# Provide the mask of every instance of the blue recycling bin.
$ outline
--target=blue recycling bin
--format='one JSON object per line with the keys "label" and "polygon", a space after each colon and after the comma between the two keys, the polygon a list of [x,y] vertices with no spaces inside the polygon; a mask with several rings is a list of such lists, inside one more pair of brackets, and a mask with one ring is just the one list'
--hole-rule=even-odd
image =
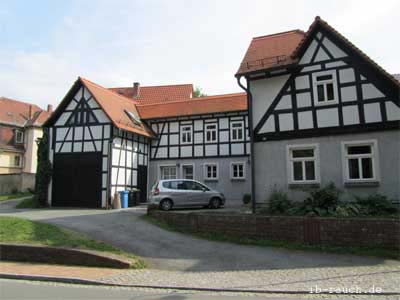
{"label": "blue recycling bin", "polygon": [[128,196],[129,192],[127,191],[120,191],[121,207],[122,208],[128,208]]}

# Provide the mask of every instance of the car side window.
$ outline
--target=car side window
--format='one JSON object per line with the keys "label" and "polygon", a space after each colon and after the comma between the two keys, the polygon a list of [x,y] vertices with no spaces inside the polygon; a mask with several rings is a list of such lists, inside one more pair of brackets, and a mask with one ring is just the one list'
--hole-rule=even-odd
{"label": "car side window", "polygon": [[168,182],[163,182],[163,186],[164,188],[177,190],[178,189],[182,189],[182,184],[181,186],[182,182],[180,181],[166,181]]}
{"label": "car side window", "polygon": [[186,186],[185,182],[179,181],[175,182],[177,183],[177,189],[180,190],[185,190],[187,189]]}
{"label": "car side window", "polygon": [[202,190],[205,188],[202,185],[196,182],[188,181],[186,181],[185,184],[185,189],[188,190],[193,190],[197,191]]}

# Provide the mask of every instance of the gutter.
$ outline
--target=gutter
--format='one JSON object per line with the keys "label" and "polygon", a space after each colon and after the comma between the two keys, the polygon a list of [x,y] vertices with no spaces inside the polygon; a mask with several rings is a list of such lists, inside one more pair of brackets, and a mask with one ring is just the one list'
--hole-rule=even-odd
{"label": "gutter", "polygon": [[248,115],[248,120],[250,132],[250,154],[251,176],[251,193],[252,211],[253,215],[256,211],[255,188],[255,183],[254,156],[254,140],[253,119],[252,117],[253,113],[253,109],[251,104],[252,102],[252,95],[249,88],[249,81],[247,77],[245,77],[246,79],[246,88],[240,81],[243,76],[239,76],[235,78],[237,78],[237,82],[240,87],[245,91],[247,95]]}

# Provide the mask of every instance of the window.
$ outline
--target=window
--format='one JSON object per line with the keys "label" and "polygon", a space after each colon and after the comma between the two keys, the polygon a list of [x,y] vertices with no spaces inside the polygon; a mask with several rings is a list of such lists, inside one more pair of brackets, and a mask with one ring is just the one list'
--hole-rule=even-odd
{"label": "window", "polygon": [[181,127],[181,144],[191,144],[192,142],[192,126],[190,125],[186,125]]}
{"label": "window", "polygon": [[336,71],[327,71],[323,72],[313,73],[313,83],[314,99],[315,105],[333,104],[338,102],[337,90]]}
{"label": "window", "polygon": [[182,165],[182,178],[185,179],[194,179],[194,166],[192,165]]}
{"label": "window", "polygon": [[161,166],[160,169],[160,178],[161,180],[168,179],[176,179],[176,166]]}
{"label": "window", "polygon": [[343,143],[342,149],[344,156],[344,163],[345,181],[373,181],[377,180],[377,168],[376,164],[377,158],[377,141],[362,141],[360,142],[355,142]]}
{"label": "window", "polygon": [[319,154],[317,145],[294,145],[292,146],[288,146],[288,160],[289,182],[293,184],[298,183],[319,183],[319,165],[318,158]]}
{"label": "window", "polygon": [[18,130],[16,130],[15,133],[15,142],[18,143],[23,143],[23,140],[24,136],[22,131]]}
{"label": "window", "polygon": [[204,167],[204,179],[207,180],[218,180],[218,165],[216,164],[206,164]]}
{"label": "window", "polygon": [[211,142],[216,142],[217,140],[217,125],[215,124],[206,124],[205,127],[206,142],[210,143]]}
{"label": "window", "polygon": [[18,156],[14,156],[14,166],[16,167],[20,167],[21,165],[21,157],[17,155]]}
{"label": "window", "polygon": [[244,162],[240,162],[238,163],[232,163],[231,166],[231,179],[245,179],[245,164]]}
{"label": "window", "polygon": [[243,130],[244,125],[243,121],[236,121],[231,123],[231,141],[243,141],[244,137],[244,128]]}
{"label": "window", "polygon": [[205,187],[199,183],[192,181],[184,181],[184,186],[186,190],[189,190],[202,191],[206,188]]}

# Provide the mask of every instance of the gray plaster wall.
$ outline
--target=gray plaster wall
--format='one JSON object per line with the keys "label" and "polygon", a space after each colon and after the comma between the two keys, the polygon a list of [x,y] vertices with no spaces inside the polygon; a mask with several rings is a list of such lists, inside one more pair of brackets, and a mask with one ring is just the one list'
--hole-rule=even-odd
{"label": "gray plaster wall", "polygon": [[[177,177],[182,178],[182,170],[181,166],[184,164],[194,164],[194,179],[204,183],[208,186],[224,194],[226,198],[226,206],[233,206],[240,205],[244,194],[250,194],[251,175],[249,157],[244,155],[243,157],[208,159],[190,159],[168,160],[150,160],[149,165],[149,183],[148,188],[150,189],[159,178],[160,174],[160,166],[167,165],[177,165]],[[231,162],[245,162],[245,168],[246,178],[243,180],[232,180],[230,174]],[[218,163],[219,174],[217,181],[210,181],[204,180],[204,163]]]}
{"label": "gray plaster wall", "polygon": [[[271,192],[275,187],[288,193],[291,200],[303,200],[307,195],[303,189],[289,187],[288,183],[287,156],[287,145],[306,144],[319,144],[319,158],[321,182],[321,186],[330,182],[334,182],[337,187],[343,191],[342,199],[351,199],[353,195],[358,195],[362,196],[374,193],[380,193],[398,201],[400,198],[400,130],[386,131],[357,134],[340,135],[321,137],[298,139],[276,141],[260,142],[254,144],[255,159],[255,175],[256,197],[256,202],[266,202]],[[378,155],[378,162],[380,175],[379,186],[347,187],[344,183],[342,161],[342,141],[356,141],[360,140],[377,140],[379,154]]]}

